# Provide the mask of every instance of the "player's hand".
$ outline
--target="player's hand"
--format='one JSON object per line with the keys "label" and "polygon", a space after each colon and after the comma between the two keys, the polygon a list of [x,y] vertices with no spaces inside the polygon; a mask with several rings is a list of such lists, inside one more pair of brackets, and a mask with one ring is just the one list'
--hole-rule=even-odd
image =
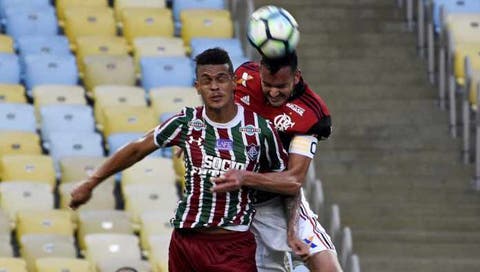
{"label": "player's hand", "polygon": [[213,192],[229,192],[239,190],[243,185],[243,180],[245,175],[245,171],[243,170],[230,170],[220,177],[216,178],[211,179],[215,183],[212,189]]}
{"label": "player's hand", "polygon": [[299,256],[302,260],[303,262],[307,262],[310,257],[310,254],[308,245],[306,244],[297,237],[295,236],[289,236],[288,239],[288,243],[292,250],[295,255]]}
{"label": "player's hand", "polygon": [[80,206],[84,204],[91,198],[92,194],[93,187],[92,186],[88,181],[84,181],[75,186],[75,187],[71,193],[71,199],[69,205],[70,208],[75,210],[76,209]]}

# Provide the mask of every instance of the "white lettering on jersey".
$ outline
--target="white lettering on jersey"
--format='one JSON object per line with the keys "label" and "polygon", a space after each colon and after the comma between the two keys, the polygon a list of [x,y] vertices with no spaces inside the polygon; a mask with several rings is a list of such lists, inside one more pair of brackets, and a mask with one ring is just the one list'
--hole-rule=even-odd
{"label": "white lettering on jersey", "polygon": [[250,99],[249,95],[247,95],[245,96],[240,99],[244,104],[249,105],[250,105]]}
{"label": "white lettering on jersey", "polygon": [[274,124],[277,130],[281,131],[285,131],[289,128],[294,126],[295,124],[296,123],[292,122],[291,117],[284,113],[281,115],[277,115],[274,119]]}
{"label": "white lettering on jersey", "polygon": [[301,155],[305,156],[309,158],[313,158],[316,152],[316,151],[318,140],[317,138],[311,135],[297,135],[295,136],[294,136],[290,143],[289,149],[289,153],[292,153]]}
{"label": "white lettering on jersey", "polygon": [[237,162],[230,160],[212,156],[210,155],[206,155],[203,160],[201,168],[193,167],[193,171],[201,175],[205,175],[209,174],[213,177],[217,177],[223,174],[227,171],[231,169],[237,169],[239,170],[246,169],[246,164]]}
{"label": "white lettering on jersey", "polygon": [[303,116],[303,115],[305,111],[306,110],[301,107],[295,104],[289,103],[287,103],[286,106],[291,109],[297,113],[301,116]]}

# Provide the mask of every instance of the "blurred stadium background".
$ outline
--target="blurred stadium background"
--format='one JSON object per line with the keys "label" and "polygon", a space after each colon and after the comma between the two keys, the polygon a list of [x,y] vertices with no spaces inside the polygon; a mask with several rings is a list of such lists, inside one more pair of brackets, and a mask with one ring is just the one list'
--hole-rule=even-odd
{"label": "blurred stadium background", "polygon": [[252,0],[0,0],[0,271],[72,272],[77,271],[113,271],[122,266],[133,266],[139,271],[165,271],[170,230],[167,223],[182,187],[183,171],[181,160],[172,157],[173,149],[160,150],[133,167],[110,179],[97,189],[90,203],[74,213],[66,208],[73,184],[85,177],[110,154],[127,142],[138,137],[185,105],[201,104],[193,88],[193,57],[204,49],[215,45],[226,48],[236,65],[257,57],[245,39],[245,22],[251,12],[262,5],[278,5],[290,11],[300,25],[301,38],[299,46],[300,67],[307,82],[324,98],[332,114],[335,129],[331,139],[321,143],[315,164],[311,167],[305,189],[309,201],[334,240],[345,271],[480,271],[480,173],[479,160],[480,152],[477,105],[480,71],[480,0],[278,0],[274,1]]}

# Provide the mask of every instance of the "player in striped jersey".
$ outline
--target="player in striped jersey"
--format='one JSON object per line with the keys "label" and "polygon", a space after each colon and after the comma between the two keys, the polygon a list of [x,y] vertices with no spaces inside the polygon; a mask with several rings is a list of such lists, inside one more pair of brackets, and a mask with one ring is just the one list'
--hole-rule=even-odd
{"label": "player in striped jersey", "polygon": [[[320,96],[314,93],[304,81],[298,68],[298,60],[295,52],[278,59],[268,59],[263,57],[260,63],[248,62],[241,65],[236,71],[237,80],[236,101],[245,107],[272,121],[277,129],[285,147],[289,147],[288,171],[282,174],[294,177],[299,184],[303,184],[311,161],[315,154],[318,140],[329,137],[331,130],[331,121],[328,109]],[[289,217],[287,234],[287,224],[279,196],[269,193],[262,192],[258,201],[255,206],[257,211],[252,227],[257,239],[257,266],[259,271],[286,271],[284,260],[285,252],[289,250],[289,244],[295,253],[301,256],[312,271],[341,271],[336,254],[335,248],[329,236],[317,220],[317,216],[312,212],[301,190],[297,197],[296,201],[291,198],[287,202],[287,209]],[[245,183],[251,184],[260,179],[251,173],[242,176],[235,171],[231,171],[222,178],[216,180],[217,184],[214,190],[219,192],[235,189]],[[275,179],[275,174],[271,174],[272,179]]]}
{"label": "player in striped jersey", "polygon": [[[195,85],[204,102],[204,106],[195,108],[187,107],[148,133],[142,138],[128,144],[119,150],[73,191],[70,206],[76,208],[90,199],[93,188],[106,178],[132,165],[160,147],[178,146],[184,151],[186,170],[186,184],[184,193],[178,204],[172,223],[174,228],[169,249],[169,271],[256,271],[255,256],[255,239],[249,228],[254,213],[252,189],[247,187],[225,193],[217,193],[212,191],[213,184],[212,179],[220,176],[230,169],[259,172],[268,171],[282,171],[286,168],[287,154],[272,123],[239,105],[234,103],[235,79],[231,62],[226,52],[217,48],[208,50],[197,56],[196,79]],[[291,180],[283,179],[275,183],[261,184],[262,188],[282,193],[290,193],[298,191],[299,186]]]}

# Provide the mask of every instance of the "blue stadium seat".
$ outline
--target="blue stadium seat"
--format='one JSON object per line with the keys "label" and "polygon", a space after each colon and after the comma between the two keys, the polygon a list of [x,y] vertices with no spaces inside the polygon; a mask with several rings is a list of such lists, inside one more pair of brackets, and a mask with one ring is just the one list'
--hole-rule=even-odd
{"label": "blue stadium seat", "polygon": [[244,54],[240,40],[235,38],[192,38],[190,43],[192,59],[205,50],[214,47],[219,47],[227,51],[230,57],[243,57]]}
{"label": "blue stadium seat", "polygon": [[57,172],[59,171],[59,163],[60,159],[67,157],[80,156],[104,156],[104,151],[102,143],[102,138],[100,134],[91,132],[53,132],[49,135],[50,141],[48,145],[50,156],[53,158]]}
{"label": "blue stadium seat", "polygon": [[[48,0],[0,0],[0,18],[3,19],[5,18],[5,11],[10,8],[15,7],[36,8],[41,8],[45,7],[50,6],[50,1]],[[2,23],[4,23],[3,20]]]}
{"label": "blue stadium seat", "polygon": [[76,85],[78,80],[78,73],[75,58],[73,55],[58,56],[48,55],[27,55],[25,58],[25,79],[27,90],[30,90],[37,85],[46,84],[53,84]]}
{"label": "blue stadium seat", "polygon": [[34,112],[34,108],[31,104],[17,103],[0,103],[0,130],[12,130],[21,131],[36,132],[36,121]]}
{"label": "blue stadium seat", "polygon": [[[108,151],[108,156],[110,156],[111,155],[121,147],[130,142],[138,139],[144,136],[144,133],[115,133],[107,137]],[[149,155],[152,156],[157,157],[162,156],[162,150],[158,150]]]}
{"label": "blue stadium seat", "polygon": [[70,105],[66,104],[60,105],[57,104],[53,105],[42,106],[40,110],[41,116],[41,132],[44,141],[49,141],[50,134],[54,132],[95,132],[95,121],[93,116],[93,112],[91,107],[84,105]]}
{"label": "blue stadium seat", "polygon": [[34,54],[59,55],[70,55],[70,46],[68,40],[66,36],[60,35],[51,36],[35,35],[29,36],[24,36],[17,39],[17,47],[20,55],[23,56]]}
{"label": "blue stadium seat", "polygon": [[17,39],[20,37],[28,35],[39,35],[52,36],[58,34],[57,18],[56,20],[55,9],[51,6],[47,6],[39,8],[25,7],[12,7],[7,9],[5,21],[7,34]]}
{"label": "blue stadium seat", "polygon": [[181,11],[189,9],[226,9],[225,5],[224,0],[175,0],[172,4],[172,8],[174,20],[177,32],[180,28],[180,15]]}
{"label": "blue stadium seat", "polygon": [[0,83],[3,83],[16,84],[20,83],[20,66],[18,57],[16,54],[4,53],[0,53]]}
{"label": "blue stadium seat", "polygon": [[140,62],[141,66],[142,87],[148,92],[151,88],[166,86],[193,86],[194,72],[192,61],[187,57],[177,56],[179,57],[143,57]]}
{"label": "blue stadium seat", "polygon": [[480,12],[480,1],[476,0],[434,0],[433,5],[433,17],[434,29],[436,33],[440,33],[442,28],[441,23],[440,12],[440,8],[442,5],[446,13],[473,13]]}

